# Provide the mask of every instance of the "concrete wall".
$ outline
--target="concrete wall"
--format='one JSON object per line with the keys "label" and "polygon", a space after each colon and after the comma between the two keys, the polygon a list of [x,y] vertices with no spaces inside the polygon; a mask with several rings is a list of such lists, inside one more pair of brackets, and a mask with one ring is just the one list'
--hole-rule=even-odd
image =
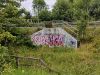
{"label": "concrete wall", "polygon": [[65,46],[75,48],[77,48],[77,40],[68,33],[61,28],[45,28],[42,30],[32,34],[31,37],[31,41],[32,39],[33,44],[38,45],[47,45],[51,47],[52,46]]}

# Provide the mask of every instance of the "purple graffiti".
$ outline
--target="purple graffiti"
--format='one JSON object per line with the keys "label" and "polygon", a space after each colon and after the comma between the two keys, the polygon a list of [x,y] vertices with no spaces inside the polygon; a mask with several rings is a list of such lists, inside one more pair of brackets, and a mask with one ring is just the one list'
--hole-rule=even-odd
{"label": "purple graffiti", "polygon": [[35,44],[39,45],[43,45],[56,46],[64,46],[64,35],[55,34],[57,35],[51,34],[47,34],[49,35],[38,35],[32,36],[32,40]]}

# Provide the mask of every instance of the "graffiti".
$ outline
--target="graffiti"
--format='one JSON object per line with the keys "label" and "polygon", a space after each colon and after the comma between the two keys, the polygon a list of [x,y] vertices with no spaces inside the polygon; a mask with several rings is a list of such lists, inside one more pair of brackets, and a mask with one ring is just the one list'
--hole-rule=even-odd
{"label": "graffiti", "polygon": [[77,48],[77,40],[68,33],[61,28],[44,28],[44,29],[35,33],[31,35],[31,39],[33,43],[33,44],[38,45],[42,45],[55,46],[65,46],[70,47]]}
{"label": "graffiti", "polygon": [[48,38],[49,36],[49,40],[48,44],[51,46],[63,46],[64,44],[64,35],[49,35]]}
{"label": "graffiti", "polygon": [[48,37],[47,36],[43,36],[35,35],[37,36],[33,36],[32,39],[33,42],[38,45],[46,45],[48,40]]}
{"label": "graffiti", "polygon": [[52,34],[48,35],[38,35],[32,36],[32,40],[35,44],[39,45],[43,45],[56,46],[63,46],[64,44],[64,35],[57,35]]}

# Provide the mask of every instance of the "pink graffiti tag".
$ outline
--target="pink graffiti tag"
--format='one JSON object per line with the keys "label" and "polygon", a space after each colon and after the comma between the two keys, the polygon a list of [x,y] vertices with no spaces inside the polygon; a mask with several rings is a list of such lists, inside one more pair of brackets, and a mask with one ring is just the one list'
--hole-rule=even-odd
{"label": "pink graffiti tag", "polygon": [[63,40],[64,36],[62,35],[49,35],[49,40],[48,44],[51,46],[63,46],[64,45],[64,41]]}
{"label": "pink graffiti tag", "polygon": [[59,35],[55,34],[57,35],[51,34],[47,35],[40,35],[32,36],[32,40],[35,44],[39,45],[43,45],[56,46],[64,46],[64,35]]}

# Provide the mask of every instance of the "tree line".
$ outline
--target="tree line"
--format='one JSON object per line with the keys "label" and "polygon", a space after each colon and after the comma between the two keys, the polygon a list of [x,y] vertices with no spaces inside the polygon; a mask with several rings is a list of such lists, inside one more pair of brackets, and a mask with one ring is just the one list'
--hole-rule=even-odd
{"label": "tree line", "polygon": [[44,0],[33,0],[33,6],[34,12],[37,14],[35,14],[39,19],[43,21],[45,20],[49,21],[47,20],[59,20],[72,21],[81,20],[79,19],[84,17],[85,19],[92,20],[100,20],[100,0],[56,0],[56,2],[51,12],[50,10],[49,12],[48,7],[46,4]]}
{"label": "tree line", "polygon": [[[29,12],[25,9],[24,8],[20,8],[21,4],[22,1],[25,1],[23,0],[16,0],[18,1],[10,0],[0,0],[0,18],[22,18],[29,19],[33,19],[37,20],[38,19],[42,21],[58,20],[63,20],[73,22],[71,21],[81,20],[79,19],[84,17],[86,20],[88,17],[88,20],[100,20],[100,0],[56,0],[56,2],[53,7],[52,11],[49,11],[48,6],[45,1],[46,0],[33,0],[33,8],[34,12],[32,13],[35,13],[33,17],[30,13],[31,12]],[[3,19],[0,19],[1,20]]]}

